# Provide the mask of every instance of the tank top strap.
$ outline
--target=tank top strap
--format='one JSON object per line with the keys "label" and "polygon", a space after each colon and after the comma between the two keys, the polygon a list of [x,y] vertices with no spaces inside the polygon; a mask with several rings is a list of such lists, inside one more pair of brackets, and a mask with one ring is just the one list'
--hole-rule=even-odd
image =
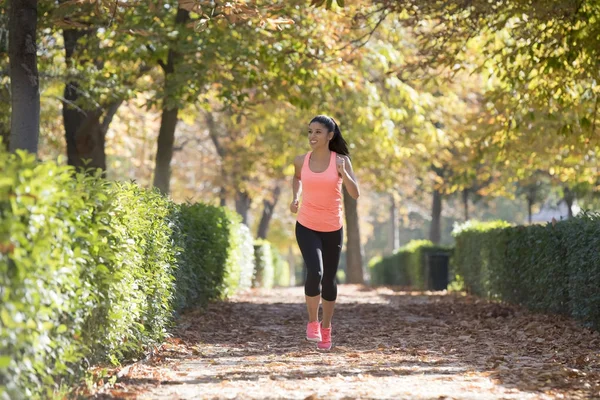
{"label": "tank top strap", "polygon": [[308,168],[309,166],[310,159],[312,152],[313,151],[310,151],[305,154],[305,155],[303,163],[303,167]]}

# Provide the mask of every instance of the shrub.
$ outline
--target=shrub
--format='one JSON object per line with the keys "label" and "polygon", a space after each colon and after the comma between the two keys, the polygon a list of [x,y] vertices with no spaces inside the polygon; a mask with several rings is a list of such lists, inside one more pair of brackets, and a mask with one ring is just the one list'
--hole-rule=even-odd
{"label": "shrub", "polygon": [[[53,384],[53,374],[65,374],[72,364],[81,359],[85,351],[82,340],[72,340],[81,336],[85,326],[103,302],[101,294],[94,290],[93,282],[110,279],[108,267],[96,262],[96,257],[105,247],[105,235],[102,229],[102,212],[95,214],[94,191],[87,196],[86,183],[90,180],[80,177],[73,179],[70,169],[53,163],[37,164],[34,156],[22,152],[12,156],[0,151],[0,317],[2,325],[0,332],[0,398],[25,398],[50,396],[42,388]],[[98,198],[98,202],[103,203],[107,198]]]}
{"label": "shrub", "polygon": [[369,263],[371,279],[371,284],[376,285],[393,285],[408,286],[418,289],[425,289],[427,284],[427,276],[426,255],[430,253],[441,251],[448,252],[452,249],[448,247],[434,245],[431,241],[425,240],[413,240],[406,245],[398,249],[393,255],[373,260]]}
{"label": "shrub", "polygon": [[225,287],[221,296],[227,296],[239,289],[246,289],[251,287],[255,268],[255,260],[253,256],[254,252],[252,235],[248,227],[242,223],[241,217],[233,211],[227,210],[227,215],[232,222],[229,226],[230,240],[231,244],[228,249],[228,255],[225,267],[226,272],[225,279]]}
{"label": "shrub", "polygon": [[511,227],[505,223],[483,224],[459,229],[454,233],[456,240],[455,262],[457,273],[463,277],[467,290],[479,295],[523,305],[533,310],[571,315],[591,326],[600,328],[600,294],[597,289],[600,284],[600,219],[598,215],[589,213],[576,218],[554,224]]}
{"label": "shrub", "polygon": [[[163,339],[171,322],[174,274],[178,249],[172,242],[176,222],[176,206],[156,191],[143,190],[133,183],[114,183],[106,188],[107,202],[97,204],[97,210],[103,213],[101,227],[105,239],[89,238],[89,245],[94,246],[99,240],[103,245],[94,260],[96,266],[107,273],[104,279],[87,281],[87,285],[105,301],[100,306],[98,318],[90,319],[82,336],[88,347],[94,349],[94,360],[109,359],[114,363],[135,356],[149,346],[159,342]],[[104,181],[97,181],[100,185],[108,186]]]}
{"label": "shrub", "polygon": [[[453,233],[455,240],[455,248],[453,256],[453,275],[457,274],[461,276],[464,280],[465,289],[469,292],[482,296],[490,296],[490,291],[489,284],[491,279],[489,269],[489,257],[498,258],[503,257],[503,251],[490,253],[490,248],[488,240],[495,241],[502,241],[506,239],[501,233],[503,228],[511,226],[503,221],[493,221],[487,222],[469,221],[463,224],[455,226]],[[471,239],[480,236],[480,233],[486,231],[497,231],[498,235],[491,237],[481,237],[479,241]],[[465,262],[466,258],[470,259],[470,262]]]}
{"label": "shrub", "polygon": [[255,287],[268,288],[272,288],[274,283],[274,271],[273,256],[270,243],[265,240],[258,240],[254,242],[255,265],[255,273],[252,286]]}
{"label": "shrub", "polygon": [[61,384],[68,384],[79,378],[87,364],[102,361],[117,363],[139,355],[165,337],[176,310],[225,296],[240,287],[250,287],[254,265],[250,232],[235,213],[203,204],[177,205],[153,190],[144,190],[132,183],[111,183],[101,178],[100,174],[88,176],[52,162],[38,163],[34,156],[23,153],[12,155],[0,151],[0,352],[0,398],[21,399],[51,398]]}
{"label": "shrub", "polygon": [[199,203],[182,205],[178,219],[181,233],[181,246],[183,250],[179,256],[178,267],[175,273],[176,281],[177,309],[201,305],[210,300],[223,297],[232,293],[239,288],[246,288],[250,287],[255,262],[246,255],[252,254],[252,239],[248,228],[241,222],[241,218],[236,214],[224,208]]}
{"label": "shrub", "polygon": [[572,316],[600,330],[600,281],[600,213],[588,213],[560,224],[560,228],[563,233],[565,254],[565,269],[569,274],[568,296],[570,303]]}
{"label": "shrub", "polygon": [[274,275],[274,285],[280,287],[286,287],[290,285],[290,271],[289,264],[280,253],[277,248],[271,246],[272,253],[273,257]]}

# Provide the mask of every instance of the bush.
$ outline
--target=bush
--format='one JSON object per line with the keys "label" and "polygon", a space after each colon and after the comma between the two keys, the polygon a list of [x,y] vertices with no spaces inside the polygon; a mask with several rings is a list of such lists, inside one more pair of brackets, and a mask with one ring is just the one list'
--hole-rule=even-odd
{"label": "bush", "polygon": [[289,264],[283,257],[278,250],[278,249],[272,246],[271,248],[273,257],[274,275],[274,285],[280,287],[285,287],[290,286],[290,271]]}
{"label": "bush", "polygon": [[456,240],[455,262],[457,273],[463,277],[467,290],[475,294],[523,305],[533,310],[571,315],[590,326],[600,328],[600,294],[597,289],[600,284],[600,216],[588,213],[576,218],[554,224],[511,227],[505,223],[481,224],[459,229],[454,233]]}
{"label": "bush", "polygon": [[254,242],[255,265],[255,273],[252,286],[254,287],[267,288],[272,288],[274,283],[274,271],[273,256],[270,243],[265,240],[258,240]]}
{"label": "bush", "polygon": [[[106,221],[109,217],[104,208],[108,200],[103,185],[92,178],[78,177],[74,180],[70,169],[51,163],[37,164],[34,156],[23,153],[14,156],[0,151],[0,316],[2,324],[0,331],[0,398],[19,398],[50,397],[52,393],[44,390],[54,384],[53,375],[65,374],[90,351],[86,351],[83,334],[89,332],[94,320],[103,320],[110,304],[103,297],[111,277],[110,267],[102,262],[108,245]],[[99,282],[103,289],[96,292],[94,282]]]}
{"label": "bush", "polygon": [[[483,296],[491,296],[489,285],[491,277],[490,276],[489,265],[490,257],[496,259],[504,256],[503,251],[490,253],[492,247],[488,241],[502,241],[506,239],[505,235],[501,234],[503,228],[511,226],[503,221],[493,221],[487,222],[469,221],[461,225],[457,225],[454,230],[453,234],[455,238],[455,248],[453,256],[453,275],[457,274],[463,277],[465,288],[468,292]],[[481,237],[480,232],[490,231],[499,232],[496,236]],[[478,240],[473,240],[474,237],[480,237]],[[470,262],[465,262],[466,258],[470,259]]]}
{"label": "bush", "polygon": [[255,268],[255,260],[253,256],[254,252],[252,235],[248,227],[242,223],[241,217],[236,213],[230,210],[226,210],[228,216],[233,223],[229,225],[229,231],[231,239],[231,244],[228,250],[228,257],[225,266],[226,273],[225,280],[225,287],[222,295],[227,296],[239,289],[246,289],[251,287]]}
{"label": "bush", "polygon": [[175,274],[176,278],[177,309],[181,309],[205,304],[207,301],[226,296],[234,292],[239,288],[246,288],[250,287],[254,266],[253,260],[246,255],[252,254],[252,239],[248,228],[242,223],[239,215],[221,207],[197,203],[181,205],[179,220],[183,252],[179,254],[178,268]]}
{"label": "bush", "polygon": [[408,286],[420,290],[425,289],[426,283],[426,254],[439,251],[449,252],[451,249],[448,247],[434,245],[431,241],[425,240],[413,240],[406,245],[398,249],[393,255],[386,257],[371,260],[369,264],[372,285],[391,285]]}
{"label": "bush", "polygon": [[116,364],[120,360],[129,358],[139,354],[147,347],[160,342],[164,337],[171,323],[174,274],[179,249],[172,242],[177,221],[176,206],[156,191],[143,190],[133,183],[117,183],[109,184],[101,180],[90,181],[104,188],[108,201],[96,204],[97,211],[102,213],[100,229],[104,234],[103,240],[97,237],[88,238],[87,246],[98,246],[99,240],[102,245],[92,264],[108,274],[101,279],[91,279],[86,282],[86,288],[101,296],[97,317],[87,320],[87,329],[81,333],[88,348],[94,349],[94,362],[107,358]]}
{"label": "bush", "polygon": [[578,218],[569,220],[559,225],[563,233],[565,256],[565,269],[569,274],[568,298],[570,303],[572,316],[600,330],[600,282],[600,213],[588,213]]}
{"label": "bush", "polygon": [[155,191],[144,190],[131,183],[111,183],[96,175],[76,174],[73,169],[50,162],[40,163],[26,153],[11,155],[0,152],[0,344],[0,398],[21,399],[51,398],[61,384],[66,385],[81,377],[86,364],[104,361],[119,362],[138,355],[164,339],[176,310],[225,296],[240,287],[250,287],[253,270],[252,241],[248,228],[240,222],[239,216],[222,208],[203,205],[176,205]]}

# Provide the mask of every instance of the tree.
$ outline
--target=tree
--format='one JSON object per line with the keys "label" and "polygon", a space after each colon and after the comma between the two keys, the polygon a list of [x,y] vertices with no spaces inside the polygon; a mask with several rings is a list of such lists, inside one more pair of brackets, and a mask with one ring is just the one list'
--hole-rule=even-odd
{"label": "tree", "polygon": [[[164,74],[164,92],[162,102],[162,109],[161,122],[158,140],[158,148],[156,158],[156,164],[154,180],[154,186],[164,193],[169,193],[171,172],[170,165],[173,154],[173,146],[176,126],[178,119],[179,106],[173,103],[169,97],[170,92],[178,90],[177,86],[179,83],[175,74],[181,60],[181,55],[177,48],[173,47],[169,47],[166,61],[160,60],[159,62]],[[189,41],[189,36],[185,35],[185,26],[190,18],[189,10],[179,7],[176,14],[175,21],[175,29],[180,29],[184,31],[182,35],[177,34],[177,38],[181,37]]]}
{"label": "tree", "polygon": [[548,194],[550,187],[548,184],[548,175],[539,169],[529,177],[518,182],[516,190],[517,195],[525,197],[527,205],[528,223],[532,224],[533,208],[536,204],[544,201]]}
{"label": "tree", "polygon": [[[255,101],[256,95],[277,98],[287,92],[286,84],[276,85],[280,82],[295,83],[297,76],[305,75],[307,71],[304,66],[315,66],[315,58],[302,58],[302,47],[297,52],[286,50],[285,44],[294,48],[300,45],[299,33],[291,29],[276,33],[272,30],[290,22],[285,17],[293,12],[300,15],[294,4],[276,8],[268,3],[261,3],[262,8],[268,12],[267,16],[245,10],[233,14],[225,4],[218,13],[221,18],[212,18],[208,24],[196,6],[181,2],[175,22],[176,28],[166,35],[175,38],[154,52],[161,55],[167,47],[167,62],[159,60],[165,72],[165,86],[162,94],[163,122],[159,139],[159,151],[157,155],[157,168],[155,174],[155,185],[167,194],[170,174],[169,166],[172,158],[172,146],[177,119],[176,111],[184,105],[197,101],[198,97],[212,89],[227,107],[232,104],[240,106],[251,97],[250,102]],[[187,21],[202,25],[200,40],[196,40]],[[241,191],[237,201],[240,207],[248,205],[249,198]],[[202,16],[192,22],[190,11]],[[168,57],[177,55],[178,62]],[[296,98],[292,93],[290,100]],[[199,56],[202,61],[198,63]]]}
{"label": "tree", "polygon": [[359,224],[357,200],[353,199],[348,193],[344,186],[343,193],[344,208],[346,217],[346,230],[347,234],[346,257],[347,262],[346,269],[346,282],[354,284],[364,284],[363,251],[360,235],[360,228]]}
{"label": "tree", "polygon": [[[597,117],[599,88],[595,83],[599,79],[597,21],[600,11],[594,1],[567,2],[563,1],[552,2],[515,0],[490,2],[481,0],[471,1],[454,0],[449,2],[402,0],[376,0],[373,8],[359,11],[354,20],[373,29],[364,40],[376,38],[378,32],[386,29],[387,20],[392,19],[411,29],[418,41],[419,55],[416,63],[401,70],[406,74],[428,70],[434,72],[425,74],[429,80],[436,79],[444,69],[451,72],[445,80],[456,77],[456,72],[478,70],[487,81],[481,92],[479,119],[477,129],[481,134],[471,142],[478,155],[469,159],[501,172],[502,178],[487,189],[487,193],[506,192],[515,180],[523,178],[539,169],[544,169],[557,178],[572,185],[578,182],[590,183],[598,173],[598,153],[600,149],[600,137],[597,133]],[[455,170],[450,176],[464,175]],[[533,152],[536,160],[530,161]]]}
{"label": "tree", "polygon": [[10,0],[9,5],[10,10],[9,19],[9,48],[12,112],[11,117],[10,150],[24,149],[37,155],[39,136],[40,100],[39,85],[39,78],[37,62],[37,20],[38,4],[37,0]]}

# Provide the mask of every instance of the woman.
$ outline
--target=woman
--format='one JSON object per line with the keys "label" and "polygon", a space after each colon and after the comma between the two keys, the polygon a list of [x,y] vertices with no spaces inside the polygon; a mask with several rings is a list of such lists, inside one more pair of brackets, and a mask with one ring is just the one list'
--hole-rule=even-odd
{"label": "woman", "polygon": [[[306,337],[308,341],[318,342],[317,347],[323,350],[329,350],[332,344],[331,337],[331,324],[337,293],[336,277],[343,239],[342,218],[342,182],[350,195],[356,200],[359,195],[359,189],[351,164],[347,145],[336,122],[328,116],[320,115],[313,118],[308,127],[308,139],[312,151],[295,158],[295,173],[293,179],[293,199],[289,209],[294,213],[298,212],[296,227],[296,238],[307,269],[305,288],[305,296],[309,319],[306,330]],[[318,310],[322,299],[323,309],[322,323],[318,322]],[[299,196],[302,192],[302,203],[299,207]]]}

